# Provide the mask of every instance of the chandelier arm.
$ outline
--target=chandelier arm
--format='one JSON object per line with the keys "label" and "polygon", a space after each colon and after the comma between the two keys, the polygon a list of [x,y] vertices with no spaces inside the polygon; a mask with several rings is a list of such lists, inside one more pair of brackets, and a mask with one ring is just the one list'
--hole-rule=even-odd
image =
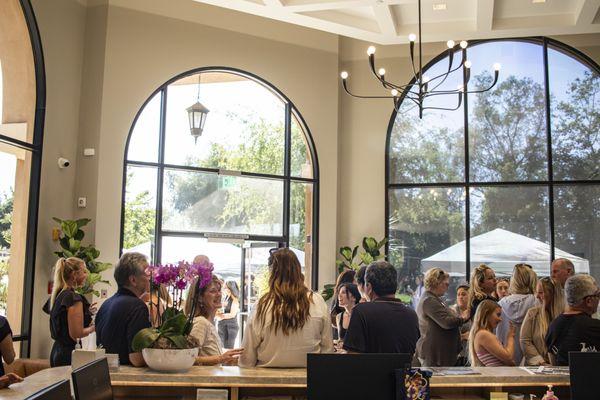
{"label": "chandelier arm", "polygon": [[415,82],[419,81],[418,75],[415,67],[414,60],[414,41],[410,41],[410,56],[412,69]]}
{"label": "chandelier arm", "polygon": [[389,85],[391,84],[384,79],[384,75],[380,75],[376,72],[375,67],[375,58],[374,54],[370,54],[369,57],[369,63],[372,74],[378,79],[383,86],[383,87],[387,89],[392,89],[396,87]]}
{"label": "chandelier arm", "polygon": [[473,94],[483,93],[488,91],[492,89],[496,84],[498,80],[499,76],[499,71],[495,71],[494,78],[494,80],[488,88],[479,90],[471,91],[466,91],[466,93]]}
{"label": "chandelier arm", "polygon": [[356,98],[375,99],[393,99],[396,97],[392,96],[382,96],[362,95],[356,95],[350,92],[347,86],[346,80],[343,79],[342,82],[343,87],[347,94],[351,96]]}
{"label": "chandelier arm", "polygon": [[[447,76],[452,73],[455,72],[460,69],[463,65],[465,60],[464,59],[464,55],[463,53],[461,61],[459,65],[453,69],[450,69],[451,65],[450,63],[449,67],[449,71],[447,73],[443,73],[430,79],[429,82],[436,80],[443,76]],[[453,54],[453,52],[449,53],[452,54]]]}
{"label": "chandelier arm", "polygon": [[455,108],[435,107],[424,107],[423,110],[434,110],[451,111],[455,111],[459,109],[461,107],[462,103],[462,92],[458,92],[458,103],[456,107]]}

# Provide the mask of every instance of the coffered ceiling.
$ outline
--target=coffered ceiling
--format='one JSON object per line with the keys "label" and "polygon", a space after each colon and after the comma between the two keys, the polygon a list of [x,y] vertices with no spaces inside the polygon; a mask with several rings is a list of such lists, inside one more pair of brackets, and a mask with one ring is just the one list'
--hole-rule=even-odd
{"label": "coffered ceiling", "polygon": [[[464,39],[593,33],[600,32],[600,0],[422,0],[423,42],[431,42]],[[392,44],[407,43],[408,34],[417,32],[418,11],[417,0],[192,0],[199,2],[261,16],[379,44]]]}

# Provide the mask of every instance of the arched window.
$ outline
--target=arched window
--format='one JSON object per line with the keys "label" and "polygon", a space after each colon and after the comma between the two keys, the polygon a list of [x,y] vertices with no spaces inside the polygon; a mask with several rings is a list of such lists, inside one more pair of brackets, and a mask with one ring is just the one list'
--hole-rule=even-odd
{"label": "arched window", "polygon": [[[570,47],[549,38],[519,40],[476,41],[465,50],[466,56],[473,64],[469,89],[486,86],[491,80],[491,63],[498,61],[502,66],[499,83],[488,93],[467,95],[463,105],[456,111],[426,110],[422,121],[407,102],[403,103],[401,112],[393,115],[388,134],[386,161],[387,169],[387,230],[390,240],[388,255],[396,265],[401,266],[405,282],[410,283],[419,272],[437,266],[450,272],[454,282],[468,279],[471,269],[482,263],[492,266],[498,275],[510,275],[515,263],[530,263],[539,275],[550,275],[550,259],[564,257],[573,260],[577,271],[590,273],[600,279],[600,242],[597,237],[600,223],[600,69],[593,61]],[[444,53],[426,67],[428,76],[435,76],[447,70],[448,59]],[[442,85],[453,90],[464,81],[464,74],[456,73]],[[456,100],[447,96],[437,96],[431,106],[453,106]],[[460,53],[453,60],[460,60]]]}
{"label": "arched window", "polygon": [[[284,95],[269,84],[245,72],[226,68],[206,68],[183,74],[167,82],[150,97],[137,115],[128,140],[125,157],[122,244],[123,251],[134,250],[144,252],[155,262],[165,263],[191,259],[198,254],[207,254],[213,262],[217,273],[244,286],[242,301],[251,306],[256,299],[256,286],[267,261],[270,247],[288,246],[294,249],[303,267],[308,285],[316,283],[318,171],[316,156],[309,132],[298,111]],[[209,110],[202,134],[196,140],[191,134],[187,109],[198,100]]]}
{"label": "arched window", "polygon": [[45,99],[44,69],[40,41],[31,5],[28,0],[9,0],[3,2],[0,14],[0,172],[0,250],[0,315],[7,317],[13,333],[13,340],[21,342],[20,356],[27,357],[29,353],[31,334],[31,308],[33,296],[33,281],[42,149],[42,139]]}

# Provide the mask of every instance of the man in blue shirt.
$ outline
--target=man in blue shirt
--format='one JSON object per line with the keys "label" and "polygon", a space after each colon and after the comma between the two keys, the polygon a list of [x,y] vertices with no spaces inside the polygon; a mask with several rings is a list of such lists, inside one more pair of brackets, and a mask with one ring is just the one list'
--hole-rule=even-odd
{"label": "man in blue shirt", "polygon": [[137,367],[145,366],[141,352],[134,352],[131,346],[133,338],[141,329],[150,327],[149,314],[147,306],[139,297],[149,291],[149,278],[145,271],[148,265],[146,256],[140,253],[124,253],[114,270],[114,277],[118,286],[117,293],[105,301],[100,308],[95,319],[97,341],[97,345],[101,346],[109,353],[118,354],[120,364],[125,365],[130,364]]}

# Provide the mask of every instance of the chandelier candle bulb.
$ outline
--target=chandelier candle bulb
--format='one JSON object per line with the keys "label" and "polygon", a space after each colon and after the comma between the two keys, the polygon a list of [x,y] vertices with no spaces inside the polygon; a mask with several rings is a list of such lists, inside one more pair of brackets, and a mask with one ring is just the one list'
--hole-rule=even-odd
{"label": "chandelier candle bulb", "polygon": [[450,50],[451,49],[455,46],[455,42],[452,40],[448,40],[447,42],[447,46]]}
{"label": "chandelier candle bulb", "polygon": [[348,78],[349,75],[348,72],[344,71],[342,71],[340,75],[343,80],[344,78],[344,80]]}
{"label": "chandelier candle bulb", "polygon": [[416,35],[414,33],[410,33],[412,34],[409,34],[408,38],[410,42],[414,42],[416,39]]}
{"label": "chandelier candle bulb", "polygon": [[384,76],[386,72],[387,71],[383,68],[380,68],[378,71],[378,72],[380,76]]}
{"label": "chandelier candle bulb", "polygon": [[464,67],[467,68],[471,68],[472,64],[471,61],[468,60],[464,62]]}
{"label": "chandelier candle bulb", "polygon": [[464,49],[468,46],[468,42],[463,40],[463,41],[460,42],[460,46],[463,50]]}
{"label": "chandelier candle bulb", "polygon": [[375,46],[369,46],[367,50],[367,54],[370,56],[374,54],[375,54],[376,50]]}
{"label": "chandelier candle bulb", "polygon": [[495,71],[499,71],[501,68],[501,64],[499,63],[495,63],[494,62],[493,67]]}
{"label": "chandelier candle bulb", "polygon": [[391,94],[393,97],[397,97],[399,93],[398,90],[394,89],[391,90]]}

